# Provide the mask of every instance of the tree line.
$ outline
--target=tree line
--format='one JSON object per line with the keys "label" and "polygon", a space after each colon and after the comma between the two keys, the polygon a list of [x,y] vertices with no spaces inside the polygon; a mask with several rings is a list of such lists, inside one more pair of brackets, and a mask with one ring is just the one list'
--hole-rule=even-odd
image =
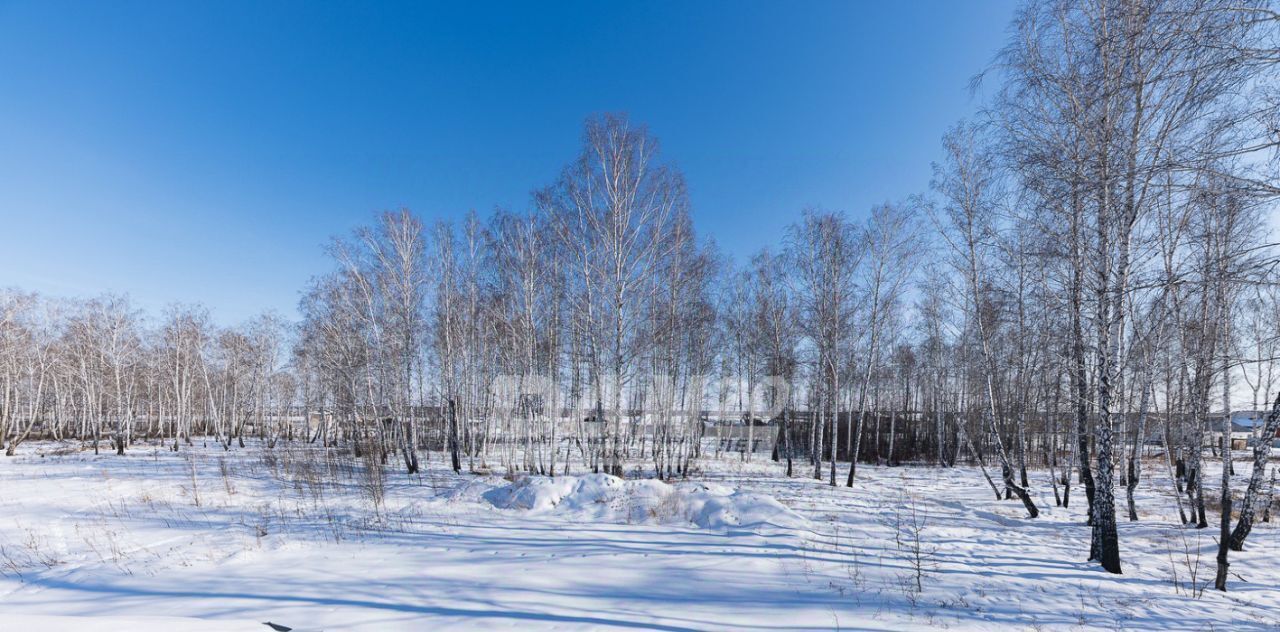
{"label": "tree line", "polygon": [[[204,307],[176,306],[150,321],[121,296],[59,301],[12,289],[0,294],[0,435],[9,456],[30,438],[76,439],[124,453],[137,440],[162,441],[174,451],[196,440],[243,448],[245,439],[312,442],[419,472],[422,459],[439,452],[455,471],[610,472],[639,463],[660,477],[688,476],[730,421],[750,459],[758,438],[775,443],[774,457],[832,485],[856,486],[858,463],[974,463],[996,498],[1018,499],[1032,519],[1040,512],[1028,488],[1050,484],[1058,505],[1069,506],[1073,484],[1083,488],[1091,532],[1089,557],[1111,572],[1121,573],[1116,508],[1122,490],[1128,520],[1138,519],[1133,495],[1151,445],[1186,524],[1206,528],[1206,456],[1222,458],[1217,588],[1226,590],[1228,551],[1241,549],[1269,489],[1265,476],[1270,442],[1280,425],[1280,393],[1273,378],[1280,324],[1271,220],[1280,189],[1279,15],[1270,2],[1202,0],[1030,0],[1017,10],[1007,43],[976,84],[996,86],[981,114],[947,131],[929,192],[877,206],[856,219],[840,211],[805,209],[776,244],[738,262],[696,231],[683,175],[662,154],[655,136],[623,114],[588,118],[579,153],[552,183],[533,192],[529,209],[427,224],[408,209],[389,212],[327,246],[334,266],[304,288],[297,323],[269,314],[235,327],[216,327]],[[1255,463],[1238,507],[1231,496],[1232,418],[1246,398],[1250,410],[1269,409],[1250,449]]]}

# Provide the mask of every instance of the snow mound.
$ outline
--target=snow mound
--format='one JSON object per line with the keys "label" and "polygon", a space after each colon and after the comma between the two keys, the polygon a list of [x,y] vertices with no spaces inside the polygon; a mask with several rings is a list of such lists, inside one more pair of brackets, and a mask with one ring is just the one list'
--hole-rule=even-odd
{"label": "snow mound", "polygon": [[456,485],[439,496],[447,502],[463,504],[481,502],[485,494],[495,488],[507,484],[506,480],[497,476],[484,476],[473,478],[465,478],[461,484]]}
{"label": "snow mound", "polygon": [[734,527],[772,526],[794,528],[803,526],[806,520],[768,495],[741,492],[720,484],[683,482],[671,485],[655,479],[624,480],[606,473],[580,476],[527,476],[483,493],[481,497],[497,508],[526,511],[531,514],[554,515],[574,520],[611,523],[691,525],[706,529],[722,529]]}

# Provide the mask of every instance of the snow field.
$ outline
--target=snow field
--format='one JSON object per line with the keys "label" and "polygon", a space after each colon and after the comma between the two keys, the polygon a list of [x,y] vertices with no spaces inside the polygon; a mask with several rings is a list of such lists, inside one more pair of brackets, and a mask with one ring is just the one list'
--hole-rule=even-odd
{"label": "snow field", "polygon": [[[124,458],[81,452],[58,454],[46,443],[0,464],[0,630],[268,630],[266,620],[301,630],[548,629],[772,630],[777,629],[969,630],[1014,629],[1280,629],[1280,532],[1274,523],[1259,523],[1244,552],[1232,554],[1231,593],[1202,590],[1212,580],[1215,531],[1180,528],[1171,485],[1155,467],[1138,488],[1139,522],[1119,524],[1125,575],[1110,576],[1084,560],[1089,528],[1083,525],[1083,489],[1073,488],[1069,510],[1055,505],[1045,472],[1032,472],[1032,494],[1044,514],[1029,521],[1018,501],[997,501],[974,468],[860,467],[855,489],[833,488],[807,477],[786,478],[778,464],[731,455],[703,461],[701,478],[677,483],[579,472],[557,477],[454,475],[434,453],[419,477],[301,448],[231,450],[196,445],[180,453],[140,446]],[[1248,464],[1236,463],[1236,487],[1243,487]]]}

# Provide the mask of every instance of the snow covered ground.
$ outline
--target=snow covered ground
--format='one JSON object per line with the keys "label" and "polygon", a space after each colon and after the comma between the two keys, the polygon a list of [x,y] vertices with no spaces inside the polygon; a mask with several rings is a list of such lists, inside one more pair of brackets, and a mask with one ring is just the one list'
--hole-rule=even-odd
{"label": "snow covered ground", "polygon": [[[1231,593],[1198,592],[1213,576],[1214,530],[1181,529],[1167,477],[1153,464],[1139,490],[1140,521],[1119,526],[1125,575],[1111,577],[1083,560],[1087,543],[1082,490],[1074,489],[1071,510],[1055,507],[1045,473],[1033,473],[1041,518],[1029,521],[1018,501],[996,501],[976,470],[861,466],[858,488],[832,488],[808,478],[788,479],[768,460],[704,460],[698,478],[670,485],[654,480],[619,479],[580,472],[555,479],[454,476],[434,454],[422,476],[410,478],[390,468],[383,479],[346,460],[315,458],[309,451],[201,448],[179,453],[140,447],[125,458],[42,444],[24,446],[21,456],[0,460],[0,630],[268,630],[267,621],[298,630],[549,629],[767,630],[778,629],[1280,629],[1280,528],[1260,523],[1244,552],[1232,554]],[[1247,468],[1241,462],[1236,485],[1242,487]]]}

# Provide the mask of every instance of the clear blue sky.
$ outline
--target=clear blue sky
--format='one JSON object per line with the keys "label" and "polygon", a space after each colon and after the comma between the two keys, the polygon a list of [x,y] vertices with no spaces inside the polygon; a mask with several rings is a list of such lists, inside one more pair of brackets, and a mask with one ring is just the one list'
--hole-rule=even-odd
{"label": "clear blue sky", "polygon": [[925,191],[944,129],[980,105],[966,85],[1002,44],[1014,5],[1011,1],[523,3],[153,2],[0,2],[0,283],[66,297],[125,291],[153,315],[171,301],[204,302],[222,323],[235,323],[268,308],[293,318],[299,291],[311,276],[329,268],[321,246],[382,210],[407,206],[429,220],[502,207],[525,210],[531,189],[547,184],[576,153],[583,118],[601,111],[624,111],[650,127],[689,182],[696,226],[740,259],[777,239],[801,208],[811,205],[862,215],[872,204]]}

